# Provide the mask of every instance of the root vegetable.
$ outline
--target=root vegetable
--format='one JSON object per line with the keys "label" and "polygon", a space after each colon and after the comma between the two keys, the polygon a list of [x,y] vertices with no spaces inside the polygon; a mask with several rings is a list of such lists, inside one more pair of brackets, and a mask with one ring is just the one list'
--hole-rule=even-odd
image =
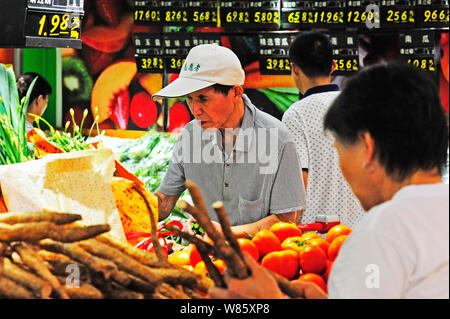
{"label": "root vegetable", "polygon": [[45,264],[41,257],[30,247],[24,243],[21,243],[14,246],[14,248],[19,254],[24,264],[31,269],[43,279],[47,281],[58,294],[61,298],[65,299],[69,299],[69,296],[64,290],[61,286],[58,280],[50,271]]}
{"label": "root vegetable", "polygon": [[67,224],[80,220],[82,215],[74,214],[51,212],[28,213],[20,212],[8,212],[0,214],[0,223],[9,224],[17,224],[33,222],[51,222],[58,225]]}
{"label": "root vegetable", "polygon": [[6,224],[0,224],[0,241],[9,242],[16,241],[35,242],[45,238],[50,238],[58,241],[67,242],[73,242],[93,237],[100,234],[108,231],[112,228],[108,225],[79,226],[68,228],[48,222],[38,222],[34,223],[26,223],[10,225]]}
{"label": "root vegetable", "polygon": [[34,299],[34,297],[32,293],[24,287],[9,279],[5,277],[0,275],[0,297],[10,298],[17,299]]}
{"label": "root vegetable", "polygon": [[45,299],[49,297],[52,291],[50,284],[38,277],[31,273],[30,273],[12,262],[7,258],[0,258],[0,274],[32,291],[37,298],[43,298]]}

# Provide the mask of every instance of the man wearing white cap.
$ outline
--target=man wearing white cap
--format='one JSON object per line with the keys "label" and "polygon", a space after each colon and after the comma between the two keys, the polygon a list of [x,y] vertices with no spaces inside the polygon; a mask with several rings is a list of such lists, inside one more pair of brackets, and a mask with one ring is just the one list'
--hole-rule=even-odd
{"label": "man wearing white cap", "polygon": [[221,46],[207,44],[194,47],[189,53],[180,73],[179,78],[154,95],[153,99],[182,97],[186,95],[186,101],[195,119],[186,125],[181,134],[174,149],[170,164],[158,191],[160,220],[167,218],[185,187],[185,180],[192,180],[200,188],[212,220],[217,222],[217,217],[211,205],[216,201],[222,201],[229,215],[230,222],[236,235],[241,236],[252,235],[261,229],[268,229],[273,224],[279,221],[297,222],[301,210],[305,208],[305,191],[300,173],[300,165],[295,146],[284,123],[255,107],[244,93],[243,87],[245,75],[238,57],[229,49]]}

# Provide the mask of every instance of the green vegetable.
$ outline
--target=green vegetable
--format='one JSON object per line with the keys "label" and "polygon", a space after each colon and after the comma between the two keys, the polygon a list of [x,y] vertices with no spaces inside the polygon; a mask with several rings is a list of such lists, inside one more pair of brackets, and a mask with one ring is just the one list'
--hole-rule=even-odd
{"label": "green vegetable", "polygon": [[26,97],[19,101],[19,96],[14,72],[11,65],[0,64],[0,165],[4,165],[28,161],[34,159],[34,154],[28,147],[26,133],[26,113],[28,106],[30,95],[36,81],[36,78],[30,86],[27,92]]}

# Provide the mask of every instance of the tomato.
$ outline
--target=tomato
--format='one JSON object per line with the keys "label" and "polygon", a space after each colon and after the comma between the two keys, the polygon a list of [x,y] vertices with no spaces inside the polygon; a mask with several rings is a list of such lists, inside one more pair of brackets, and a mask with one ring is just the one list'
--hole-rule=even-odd
{"label": "tomato", "polygon": [[290,237],[284,240],[281,245],[284,250],[288,249],[296,251],[298,253],[300,253],[301,248],[305,245],[305,243],[302,238],[303,237],[296,236],[294,237]]}
{"label": "tomato", "polygon": [[302,240],[305,241],[315,238],[321,238],[319,234],[314,232],[307,232],[302,235]]}
{"label": "tomato", "polygon": [[320,276],[314,273],[307,273],[303,275],[297,280],[302,281],[306,281],[315,283],[318,286],[323,290],[326,292],[327,292],[327,285],[323,278]]}
{"label": "tomato", "polygon": [[334,263],[335,262],[333,262],[329,260],[327,260],[327,267],[325,272],[323,276],[326,282],[328,282],[329,275],[331,271],[332,267]]}
{"label": "tomato", "polygon": [[325,254],[321,249],[316,246],[307,245],[301,249],[300,254],[300,264],[303,274],[310,273],[315,273],[321,276],[325,272],[327,264],[326,265],[327,260],[327,256]]}
{"label": "tomato", "polygon": [[349,235],[352,231],[353,230],[349,227],[344,225],[338,225],[334,226],[327,232],[326,237],[325,239],[331,244],[333,240],[339,236],[344,235]]}
{"label": "tomato", "polygon": [[324,251],[325,255],[328,255],[328,249],[330,244],[324,239],[320,237],[316,238],[314,238],[307,241],[305,242],[310,245],[319,247],[320,248]]}
{"label": "tomato", "polygon": [[190,255],[189,251],[184,250],[173,253],[169,256],[168,260],[173,264],[185,266],[183,265],[190,265]]}
{"label": "tomato", "polygon": [[250,239],[244,238],[238,238],[237,241],[242,251],[246,251],[247,252],[257,261],[259,260],[259,252],[258,248]]}
{"label": "tomato", "polygon": [[330,261],[334,261],[336,258],[343,243],[346,239],[349,236],[345,235],[341,235],[334,239],[332,243],[330,245],[328,251],[328,257]]}
{"label": "tomato", "polygon": [[282,250],[281,246],[281,242],[275,234],[268,230],[260,230],[260,231],[256,233],[252,239],[252,241],[258,248],[260,256],[260,258],[262,258],[269,253],[273,251],[278,251]]}
{"label": "tomato", "polygon": [[[197,248],[193,243],[190,250],[190,263],[194,268],[198,262],[202,261],[202,259]],[[205,236],[205,237],[201,238],[205,241],[210,244],[213,244],[213,242],[210,238]]]}
{"label": "tomato", "polygon": [[297,226],[297,225],[293,223],[283,222],[277,222],[271,226],[269,230],[271,231],[279,238],[280,242],[282,242],[287,238],[297,236],[302,236],[302,232],[301,231]]}
{"label": "tomato", "polygon": [[[207,276],[209,273],[206,267],[206,265],[204,261],[201,261],[197,263],[193,271],[198,274],[205,276]],[[225,270],[226,266],[225,262],[223,260],[219,259],[212,259],[213,264],[217,267],[221,274],[223,274]]]}
{"label": "tomato", "polygon": [[262,260],[261,265],[266,268],[281,275],[290,280],[293,279],[299,275],[300,266],[298,253],[292,250],[284,250],[282,251],[274,251],[267,254]]}

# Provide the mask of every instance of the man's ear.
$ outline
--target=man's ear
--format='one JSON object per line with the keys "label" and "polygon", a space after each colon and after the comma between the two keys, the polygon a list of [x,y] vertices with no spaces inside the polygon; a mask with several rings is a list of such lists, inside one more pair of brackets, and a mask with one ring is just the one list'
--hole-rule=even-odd
{"label": "man's ear", "polygon": [[291,73],[297,77],[298,79],[300,71],[299,67],[294,63],[291,63]]}
{"label": "man's ear", "polygon": [[242,98],[243,94],[244,94],[244,90],[242,86],[238,85],[237,85],[233,87],[233,92],[234,96],[232,96],[236,99],[238,99]]}
{"label": "man's ear", "polygon": [[368,132],[363,132],[365,133],[361,133],[360,137],[362,142],[364,146],[365,156],[365,167],[368,168],[374,168],[375,160],[375,152],[376,154],[375,146],[375,142],[370,133]]}

